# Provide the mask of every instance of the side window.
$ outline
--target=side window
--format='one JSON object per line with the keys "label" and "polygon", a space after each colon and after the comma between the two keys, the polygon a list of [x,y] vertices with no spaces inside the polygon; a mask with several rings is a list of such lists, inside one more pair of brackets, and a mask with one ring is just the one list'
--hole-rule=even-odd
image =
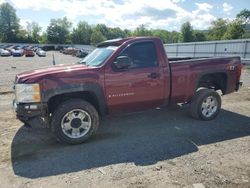
{"label": "side window", "polygon": [[144,42],[140,43],[132,45],[123,51],[121,55],[123,55],[128,56],[131,60],[131,66],[128,68],[136,68],[153,67],[158,65],[158,64],[155,46],[153,42]]}

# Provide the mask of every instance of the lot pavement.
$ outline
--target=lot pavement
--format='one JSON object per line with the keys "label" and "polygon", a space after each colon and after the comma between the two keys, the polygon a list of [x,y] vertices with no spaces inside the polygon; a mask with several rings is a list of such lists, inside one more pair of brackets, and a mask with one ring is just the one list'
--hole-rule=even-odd
{"label": "lot pavement", "polygon": [[12,89],[11,87],[14,80],[16,74],[22,72],[29,70],[37,69],[43,67],[47,67],[53,65],[53,54],[54,56],[56,65],[57,64],[69,64],[76,63],[80,59],[76,57],[72,57],[71,55],[64,55],[60,53],[57,51],[48,51],[46,57],[38,57],[40,56],[28,57],[23,56],[21,57],[0,57],[0,92],[6,91],[7,90],[8,91]]}
{"label": "lot pavement", "polygon": [[223,109],[219,116],[214,120],[206,122],[194,120],[188,116],[185,107],[175,105],[160,109],[156,109],[126,115],[110,117],[103,119],[98,133],[86,143],[75,146],[59,145],[48,130],[36,125],[31,128],[24,127],[16,118],[11,108],[11,103],[13,96],[11,89],[15,74],[23,71],[50,65],[52,61],[52,54],[55,54],[56,62],[73,63],[80,59],[55,52],[49,52],[48,57],[42,58],[37,57],[31,58],[16,58],[10,57],[4,58],[0,57],[0,163],[0,187],[85,187],[191,187],[250,187],[250,69],[246,67],[243,72],[244,87],[238,92],[222,97]]}

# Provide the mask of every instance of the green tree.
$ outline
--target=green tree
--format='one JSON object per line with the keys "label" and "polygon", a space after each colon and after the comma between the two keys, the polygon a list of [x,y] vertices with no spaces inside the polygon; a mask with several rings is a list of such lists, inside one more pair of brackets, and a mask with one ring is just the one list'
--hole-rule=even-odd
{"label": "green tree", "polygon": [[101,31],[95,29],[92,34],[91,37],[91,44],[95,45],[103,41],[107,40],[107,38],[101,33],[103,32],[99,32]]}
{"label": "green tree", "polygon": [[100,32],[101,32],[103,36],[107,39],[111,39],[110,38],[109,28],[104,24],[97,24],[95,28],[93,29]]}
{"label": "green tree", "polygon": [[228,39],[226,40],[233,39],[240,39],[242,38],[245,31],[244,32],[244,27],[242,23],[242,21],[235,19],[237,20],[235,20],[228,24],[227,29],[225,33],[222,38],[223,39]]}
{"label": "green tree", "polygon": [[163,42],[164,43],[170,43],[171,42],[170,33],[171,32],[161,29],[157,29],[152,31],[152,35],[160,38]]}
{"label": "green tree", "polygon": [[172,31],[171,33],[170,31],[170,43],[175,43],[182,42],[182,38],[181,40],[182,36],[181,38],[181,33],[180,33],[176,31]]}
{"label": "green tree", "polygon": [[47,40],[48,36],[47,38],[47,32],[43,32],[40,37],[39,42],[40,43],[44,44],[49,42]]}
{"label": "green tree", "polygon": [[209,28],[208,37],[209,40],[221,40],[222,38],[225,34],[227,30],[228,22],[225,20],[220,18],[212,22],[212,26]]}
{"label": "green tree", "polygon": [[32,43],[32,38],[27,36],[29,35],[28,34],[26,30],[24,29],[19,29],[17,34],[16,37],[15,42],[24,43]]}
{"label": "green tree", "polygon": [[243,10],[238,14],[237,13],[237,17],[236,18],[242,21],[244,29],[244,34],[242,38],[250,38],[250,10],[245,9]]}
{"label": "green tree", "polygon": [[185,22],[187,23],[182,24],[181,28],[181,32],[182,42],[192,42],[193,40],[193,29],[190,23],[189,22]]}
{"label": "green tree", "polygon": [[194,41],[206,41],[206,34],[205,36],[204,32],[196,30],[194,30],[193,33]]}
{"label": "green tree", "polygon": [[72,23],[65,17],[62,19],[51,19],[50,24],[47,28],[47,39],[49,43],[62,44],[68,43],[71,41],[69,40],[70,34],[70,28],[72,27]]}
{"label": "green tree", "polygon": [[19,20],[16,14],[16,10],[8,3],[4,3],[0,5],[0,30],[2,41],[3,42],[16,42],[17,38],[17,34],[20,26],[19,25]]}
{"label": "green tree", "polygon": [[108,28],[109,32],[107,33],[109,33],[108,38],[109,39],[124,38],[128,36],[127,35],[126,32],[121,29],[118,27],[114,28]]}
{"label": "green tree", "polygon": [[39,23],[33,22],[28,22],[27,27],[28,37],[32,38],[32,42],[37,43],[39,43],[40,37],[40,33],[42,29],[38,24]]}
{"label": "green tree", "polygon": [[250,10],[246,9],[242,10],[239,14],[238,13],[236,17],[239,19],[241,19],[244,24],[250,24]]}
{"label": "green tree", "polygon": [[0,43],[3,39],[3,35],[0,31]]}
{"label": "green tree", "polygon": [[129,37],[132,36],[132,31],[127,29],[124,30],[125,37]]}
{"label": "green tree", "polygon": [[81,22],[78,23],[77,27],[73,29],[73,31],[71,35],[72,43],[77,44],[90,44],[91,40],[92,29],[90,25],[86,22],[81,21]]}
{"label": "green tree", "polygon": [[134,30],[133,35],[136,36],[152,36],[153,35],[151,31],[147,29],[145,25],[141,24],[143,25],[141,25]]}

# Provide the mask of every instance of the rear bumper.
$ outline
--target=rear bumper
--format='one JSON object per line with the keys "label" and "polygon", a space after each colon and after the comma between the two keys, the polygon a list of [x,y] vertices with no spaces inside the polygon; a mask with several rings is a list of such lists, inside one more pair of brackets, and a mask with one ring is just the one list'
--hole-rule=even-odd
{"label": "rear bumper", "polygon": [[47,112],[47,105],[45,104],[39,103],[21,104],[16,104],[14,100],[13,102],[13,106],[16,113],[16,117],[21,121],[24,122],[30,121],[29,120],[34,118],[37,117],[45,117]]}

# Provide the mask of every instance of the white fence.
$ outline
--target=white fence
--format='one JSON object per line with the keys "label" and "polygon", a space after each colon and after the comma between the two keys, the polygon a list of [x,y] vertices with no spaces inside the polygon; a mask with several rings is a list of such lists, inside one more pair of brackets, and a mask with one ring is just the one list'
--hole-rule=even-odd
{"label": "white fence", "polygon": [[217,41],[197,42],[183,43],[165,44],[164,46],[166,51],[168,55],[168,57],[202,57],[223,56],[239,56],[243,59],[250,59],[250,39],[242,39],[238,40],[235,40]]}

